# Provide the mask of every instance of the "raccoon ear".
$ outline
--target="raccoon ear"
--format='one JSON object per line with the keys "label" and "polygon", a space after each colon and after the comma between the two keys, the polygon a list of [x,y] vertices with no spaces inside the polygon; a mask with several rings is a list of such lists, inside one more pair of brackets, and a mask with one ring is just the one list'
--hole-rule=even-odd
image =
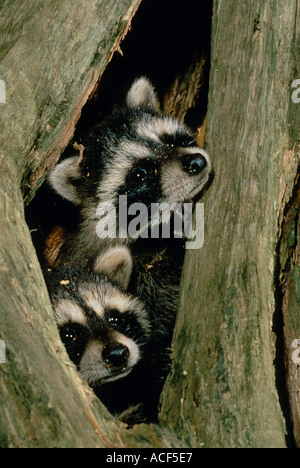
{"label": "raccoon ear", "polygon": [[133,267],[132,257],[130,252],[128,248],[124,246],[117,247],[113,247],[98,256],[94,264],[94,273],[101,273],[108,276],[110,279],[118,284],[125,290],[128,288],[132,273]]}
{"label": "raccoon ear", "polygon": [[132,85],[127,95],[126,100],[128,107],[135,109],[141,107],[147,107],[153,110],[157,111],[159,106],[158,105],[158,99],[153,86],[149,80],[144,77],[135,80]]}
{"label": "raccoon ear", "polygon": [[74,157],[71,157],[67,159],[56,165],[50,174],[48,178],[50,184],[55,191],[64,198],[76,205],[80,205],[81,200],[76,189],[76,181],[79,181],[82,176],[80,168],[78,162],[78,156]]}

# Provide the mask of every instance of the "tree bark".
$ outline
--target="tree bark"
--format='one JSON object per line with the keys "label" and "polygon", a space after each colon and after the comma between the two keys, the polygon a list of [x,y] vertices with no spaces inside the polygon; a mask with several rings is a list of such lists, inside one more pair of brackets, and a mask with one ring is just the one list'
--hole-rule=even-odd
{"label": "tree bark", "polygon": [[99,80],[105,68],[115,51],[120,50],[120,43],[130,27],[132,17],[142,0],[125,0],[121,2],[92,0],[83,6],[81,1],[53,0],[46,2],[41,0],[20,3],[16,0],[10,1],[4,0],[0,8],[2,37],[1,54],[1,78],[6,84],[6,95],[5,113],[2,117],[1,146],[2,152],[10,154],[17,166],[22,191],[27,204],[44,179],[45,174],[58,159],[63,149],[69,142],[83,106]]}
{"label": "tree bark", "polygon": [[24,198],[29,201],[71,137],[82,106],[97,83],[104,69],[129,27],[131,18],[141,1],[126,0],[119,2],[108,0],[76,1],[42,1],[30,0],[26,2],[4,1],[1,7],[1,30],[2,34],[0,75],[6,86],[5,103],[1,104],[0,203],[1,228],[0,233],[0,302],[1,306],[0,325],[0,338],[5,344],[5,363],[1,363],[0,386],[1,403],[0,422],[0,447],[97,447],[144,446],[181,445],[174,435],[167,436],[160,431],[140,429],[140,439],[133,436],[121,424],[116,422],[78,377],[76,370],[71,366],[58,336],[42,274],[24,217]]}
{"label": "tree bark", "polygon": [[300,448],[300,338],[300,323],[299,316],[300,294],[300,222],[299,218],[300,204],[300,183],[299,174],[295,180],[295,186],[290,202],[286,205],[284,218],[280,232],[280,237],[278,245],[277,274],[278,302],[283,315],[281,324],[284,328],[282,338],[285,351],[285,360],[286,378],[290,409],[291,413],[291,421],[293,428],[296,445]]}
{"label": "tree bark", "polygon": [[[205,198],[206,241],[203,249],[187,253],[182,284],[181,301],[174,340],[174,364],[162,397],[160,425],[140,425],[129,430],[113,419],[80,379],[69,361],[58,336],[42,275],[24,216],[24,204],[30,201],[73,134],[82,107],[97,84],[107,64],[126,33],[140,0],[91,0],[87,3],[76,0],[30,0],[23,2],[3,0],[1,7],[0,28],[2,32],[0,78],[6,85],[6,104],[0,99],[1,118],[0,153],[0,306],[0,338],[6,345],[6,364],[0,364],[0,447],[283,447],[287,445],[288,414],[284,406],[288,401],[295,439],[299,444],[299,367],[291,360],[291,339],[300,338],[299,312],[299,233],[297,211],[297,184],[299,109],[291,100],[291,81],[299,77],[299,0],[265,2],[226,0],[214,0],[212,55],[206,141],[215,166],[215,179]],[[286,373],[282,373],[284,357],[280,342],[286,346]],[[282,388],[286,374],[288,379],[289,399]],[[196,85],[186,99],[198,92]]]}
{"label": "tree bark", "polygon": [[[207,149],[213,159],[215,174],[213,184],[203,200],[205,204],[205,244],[201,250],[187,252],[183,275],[180,306],[174,340],[174,365],[164,390],[161,413],[161,424],[172,428],[190,445],[209,447],[281,447],[292,446],[294,437],[289,425],[290,416],[285,385],[283,334],[286,338],[286,355],[290,357],[292,337],[299,338],[299,247],[295,222],[292,228],[293,243],[289,253],[283,250],[292,266],[289,271],[289,307],[278,296],[278,277],[280,270],[278,246],[287,206],[293,196],[299,162],[298,132],[299,128],[300,104],[293,104],[291,83],[299,76],[300,4],[298,0],[266,2],[225,0],[215,0],[213,13],[211,65],[206,137]],[[295,431],[299,431],[299,366],[289,364],[291,382],[289,387]]]}

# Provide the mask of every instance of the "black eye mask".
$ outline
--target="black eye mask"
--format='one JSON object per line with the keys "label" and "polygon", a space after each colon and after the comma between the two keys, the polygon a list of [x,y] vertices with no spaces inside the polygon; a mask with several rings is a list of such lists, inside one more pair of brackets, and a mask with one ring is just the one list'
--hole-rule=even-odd
{"label": "black eye mask", "polygon": [[174,134],[164,134],[160,136],[160,139],[162,143],[168,146],[172,147],[183,148],[193,146],[197,147],[197,145],[195,141],[190,134],[189,134],[185,132],[178,132]]}
{"label": "black eye mask", "polygon": [[120,188],[119,195],[127,195],[128,205],[135,203],[142,203],[149,207],[151,203],[159,202],[161,198],[160,175],[160,167],[157,161],[149,158],[138,162],[133,166],[127,175],[124,185]]}
{"label": "black eye mask", "polygon": [[74,364],[78,365],[80,361],[82,356],[88,339],[85,327],[77,323],[69,323],[59,328],[60,337],[63,343],[70,358],[74,363]]}
{"label": "black eye mask", "polygon": [[108,309],[105,313],[105,318],[108,323],[109,327],[117,331],[134,340],[138,344],[139,339],[143,338],[143,332],[136,318],[134,313],[131,311],[127,311],[122,313],[117,310],[113,309]]}

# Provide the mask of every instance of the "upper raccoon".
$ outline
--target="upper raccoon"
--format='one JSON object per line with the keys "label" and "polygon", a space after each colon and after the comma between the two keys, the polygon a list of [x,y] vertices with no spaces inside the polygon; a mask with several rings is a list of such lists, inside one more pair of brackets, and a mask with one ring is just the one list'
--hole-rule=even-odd
{"label": "upper raccoon", "polygon": [[134,81],[127,95],[125,105],[117,109],[104,121],[94,126],[82,140],[83,150],[82,157],[72,156],[59,163],[50,174],[50,184],[60,195],[78,206],[81,214],[81,220],[78,230],[66,240],[61,252],[72,263],[83,263],[88,259],[93,261],[106,245],[121,242],[130,244],[135,268],[130,289],[141,297],[146,304],[152,320],[157,322],[156,331],[160,336],[170,338],[177,308],[178,292],[184,253],[184,240],[180,239],[167,240],[163,239],[102,239],[97,236],[96,229],[99,219],[97,212],[99,203],[108,202],[114,205],[118,215],[120,195],[127,195],[128,206],[134,203],[142,203],[147,207],[154,203],[181,203],[193,199],[204,187],[208,182],[211,170],[211,163],[208,154],[198,147],[188,128],[176,119],[162,114],[158,111],[157,97],[151,83],[143,77]]}
{"label": "upper raccoon", "polygon": [[[126,195],[128,207],[134,203],[142,203],[148,207],[155,203],[179,203],[192,200],[203,188],[208,181],[211,170],[210,158],[204,150],[199,148],[188,128],[176,119],[163,115],[158,111],[157,98],[150,82],[145,78],[140,78],[134,82],[127,95],[126,105],[115,110],[109,118],[93,127],[83,139],[83,156],[80,162],[77,156],[70,157],[58,164],[51,173],[49,179],[52,186],[59,194],[79,207],[81,214],[81,224],[75,243],[73,238],[70,247],[73,259],[86,257],[86,253],[97,255],[105,241],[97,236],[96,228],[99,221],[97,210],[100,203],[112,203],[119,215],[119,195]],[[129,237],[124,242],[130,243],[136,240]]]}
{"label": "upper raccoon", "polygon": [[[119,413],[131,406],[142,402],[145,397],[140,390],[133,387],[130,394],[126,395],[121,391],[113,398],[110,383],[122,381],[129,375],[135,373],[145,358],[144,354],[150,335],[150,325],[148,315],[142,302],[138,299],[124,292],[128,284],[131,274],[132,265],[130,252],[124,247],[111,250],[103,254],[99,260],[102,266],[102,271],[94,273],[84,268],[79,269],[62,267],[45,272],[45,277],[54,310],[55,319],[59,329],[61,338],[71,359],[76,365],[80,374],[100,395],[102,400],[113,413]],[[109,391],[98,390],[108,385]],[[109,257],[109,268],[107,263]]]}

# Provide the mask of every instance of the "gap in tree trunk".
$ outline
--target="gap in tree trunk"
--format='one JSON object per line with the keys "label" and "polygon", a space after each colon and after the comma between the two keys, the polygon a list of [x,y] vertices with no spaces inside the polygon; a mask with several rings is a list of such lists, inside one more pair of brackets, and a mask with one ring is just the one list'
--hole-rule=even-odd
{"label": "gap in tree trunk", "polygon": [[[74,142],[80,142],[80,137],[96,122],[105,118],[111,111],[115,104],[122,104],[127,91],[134,79],[140,76],[147,76],[153,84],[159,97],[161,108],[165,113],[175,116],[186,123],[195,133],[200,146],[204,146],[205,119],[206,115],[209,77],[212,0],[203,3],[196,0],[188,0],[183,4],[181,0],[170,2],[161,2],[161,0],[143,0],[141,5],[132,22],[132,28],[122,43],[120,53],[116,52],[101,78],[97,87],[84,107],[73,136],[62,157],[74,152]],[[43,263],[46,238],[48,243],[49,255],[55,258],[63,233],[62,226],[68,230],[76,229],[79,218],[77,210],[72,204],[55,195],[45,181],[26,210],[26,218],[39,259]],[[55,234],[49,238],[50,232]],[[57,230],[52,230],[58,226]]]}

